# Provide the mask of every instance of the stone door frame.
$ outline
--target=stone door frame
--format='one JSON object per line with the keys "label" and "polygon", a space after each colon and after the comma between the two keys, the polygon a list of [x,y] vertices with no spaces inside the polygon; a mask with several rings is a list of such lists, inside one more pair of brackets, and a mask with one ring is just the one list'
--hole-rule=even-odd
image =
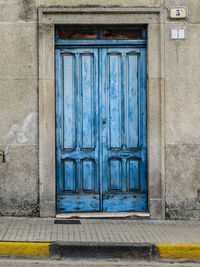
{"label": "stone door frame", "polygon": [[148,155],[148,206],[151,219],[165,219],[165,184],[164,179],[165,175],[164,140],[164,41],[164,10],[161,8],[96,8],[39,8],[38,12],[39,42],[39,173],[40,195],[40,217],[55,217],[56,213],[56,160],[55,137],[55,67],[54,63],[55,43],[55,25],[61,24],[70,25],[117,25],[121,26],[140,25],[147,25],[147,133]]}

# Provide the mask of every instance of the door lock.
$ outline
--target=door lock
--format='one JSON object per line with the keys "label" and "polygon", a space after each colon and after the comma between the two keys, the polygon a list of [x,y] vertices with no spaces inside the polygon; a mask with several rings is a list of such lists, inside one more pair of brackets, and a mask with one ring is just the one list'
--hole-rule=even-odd
{"label": "door lock", "polygon": [[104,119],[102,122],[103,125],[106,125],[106,121]]}

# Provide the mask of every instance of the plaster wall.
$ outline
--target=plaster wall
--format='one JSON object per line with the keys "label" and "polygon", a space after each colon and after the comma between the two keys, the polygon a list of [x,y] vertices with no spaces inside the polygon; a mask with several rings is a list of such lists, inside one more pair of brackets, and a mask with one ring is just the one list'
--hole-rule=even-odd
{"label": "plaster wall", "polygon": [[[180,6],[187,6],[189,15],[188,19],[179,22],[168,19],[166,13],[165,32],[165,124],[166,160],[165,164],[166,174],[165,180],[166,186],[166,218],[171,219],[191,219],[200,220],[200,171],[199,167],[200,151],[200,108],[199,104],[200,98],[200,77],[199,73],[200,67],[200,19],[198,15],[200,8],[200,3],[198,0],[186,1],[174,1],[166,0],[165,3],[166,8],[174,6],[176,4]],[[171,41],[169,38],[169,31],[170,27],[186,27],[186,41]]]}
{"label": "plaster wall", "polygon": [[0,46],[0,138],[0,150],[5,151],[5,163],[0,162],[0,215],[33,216],[37,216],[39,211],[38,184],[38,94],[37,89],[38,85],[37,50],[37,1],[8,0],[2,0],[0,3],[0,33],[1,37]]}
{"label": "plaster wall", "polygon": [[[200,5],[199,0],[97,0],[1,0],[0,5],[0,88],[0,150],[5,151],[5,163],[0,163],[0,215],[39,216],[39,126],[38,117],[39,113],[38,68],[39,53],[38,42],[38,8],[44,7],[83,8],[97,7],[106,8],[112,7],[160,8],[164,19],[152,21],[151,27],[157,27],[162,23],[163,35],[162,52],[164,56],[162,70],[152,69],[149,79],[149,98],[153,99],[160,98],[160,108],[151,109],[151,118],[149,131],[158,125],[158,113],[162,113],[160,124],[163,130],[161,136],[156,136],[153,144],[157,143],[163,148],[159,156],[162,160],[162,181],[159,177],[159,169],[155,165],[161,164],[156,161],[154,166],[155,183],[149,182],[153,196],[152,203],[155,202],[153,214],[160,214],[161,205],[166,206],[166,219],[200,219],[200,170],[199,166],[200,150],[200,92],[199,88],[200,80],[200,19],[199,15]],[[168,18],[168,8],[179,6],[187,6],[189,17],[183,20],[173,20]],[[186,40],[170,40],[170,27],[186,27]],[[49,73],[40,83],[45,81],[46,87],[51,88],[53,79]],[[150,57],[154,57],[158,61],[154,51],[148,51]],[[164,203],[161,204],[158,200],[161,194],[164,195]],[[50,192],[47,205],[52,205]],[[154,38],[149,36],[149,42],[155,42]],[[149,144],[150,149],[149,154],[153,149],[153,145]],[[154,44],[160,49],[160,44]],[[159,85],[162,90],[158,92]],[[52,107],[47,107],[50,112]]]}

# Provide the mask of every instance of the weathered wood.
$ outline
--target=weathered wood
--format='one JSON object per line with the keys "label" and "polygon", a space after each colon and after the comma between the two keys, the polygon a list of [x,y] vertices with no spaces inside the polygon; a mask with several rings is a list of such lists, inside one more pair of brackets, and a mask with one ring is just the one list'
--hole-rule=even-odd
{"label": "weathered wood", "polygon": [[147,210],[147,161],[146,130],[146,48],[124,47],[119,40],[115,40],[118,46],[93,48],[75,47],[56,49],[56,116],[57,158],[57,208],[58,212],[81,211],[132,211],[130,210],[141,211]]}

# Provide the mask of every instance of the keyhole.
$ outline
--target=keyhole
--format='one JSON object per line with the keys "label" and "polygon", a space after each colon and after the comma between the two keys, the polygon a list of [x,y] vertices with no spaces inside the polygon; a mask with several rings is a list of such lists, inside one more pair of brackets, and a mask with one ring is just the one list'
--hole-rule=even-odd
{"label": "keyhole", "polygon": [[103,119],[102,124],[105,125],[106,123],[105,119],[104,121]]}

